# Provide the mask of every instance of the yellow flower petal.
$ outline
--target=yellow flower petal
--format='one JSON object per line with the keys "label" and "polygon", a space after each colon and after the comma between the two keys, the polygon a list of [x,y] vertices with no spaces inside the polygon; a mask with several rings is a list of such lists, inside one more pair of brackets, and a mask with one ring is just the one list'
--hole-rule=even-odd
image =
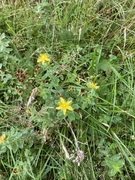
{"label": "yellow flower petal", "polygon": [[63,99],[65,98],[60,97],[60,103],[59,101],[60,104],[65,103],[67,102]]}
{"label": "yellow flower petal", "polygon": [[58,103],[59,106],[55,108],[58,110],[62,110],[64,115],[66,115],[66,111],[68,110],[73,111],[73,109],[70,105],[72,101],[67,101],[63,98],[61,97],[59,102]]}
{"label": "yellow flower petal", "polygon": [[55,108],[58,110],[61,110],[61,106],[59,106]]}
{"label": "yellow flower petal", "polygon": [[66,109],[63,109],[63,114],[66,115]]}
{"label": "yellow flower petal", "polygon": [[73,108],[70,106],[68,106],[67,109],[73,111]]}
{"label": "yellow flower petal", "polygon": [[26,112],[29,116],[31,113],[29,109],[26,109]]}
{"label": "yellow flower petal", "polygon": [[4,142],[4,141],[6,137],[6,135],[4,133],[1,137],[0,135],[0,143]]}
{"label": "yellow flower petal", "polygon": [[96,85],[98,84],[96,83],[90,82],[89,85],[90,88],[94,89],[98,89],[100,87]]}
{"label": "yellow flower petal", "polygon": [[39,64],[41,62],[44,66],[45,62],[50,62],[50,60],[47,56],[46,54],[40,54],[40,55],[37,61]]}

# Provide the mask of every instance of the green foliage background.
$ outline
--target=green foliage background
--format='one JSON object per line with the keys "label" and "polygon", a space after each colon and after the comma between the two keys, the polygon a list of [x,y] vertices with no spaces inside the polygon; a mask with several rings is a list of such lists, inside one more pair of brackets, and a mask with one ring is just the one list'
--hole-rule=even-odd
{"label": "green foliage background", "polygon": [[[71,180],[75,178],[84,180],[109,179],[133,179],[135,172],[134,157],[135,135],[135,86],[134,82],[135,74],[135,4],[134,0],[100,0],[64,0],[66,1],[54,0],[50,1],[44,0],[40,1],[24,0],[19,1],[15,0],[1,0],[0,5],[0,96],[0,135],[5,134],[6,138],[4,142],[0,144],[0,179],[19,180],[29,179],[42,180]],[[79,143],[79,147],[84,153],[84,159],[79,166],[70,160],[66,159],[62,144],[64,144],[70,155],[76,153],[76,145],[70,127],[71,127]],[[57,104],[60,96],[68,100],[72,100],[72,106],[75,111],[68,111],[65,117],[61,111],[56,111]],[[52,62],[43,65],[36,63],[40,53],[47,53]],[[29,107],[30,115],[26,111],[26,105],[30,96],[32,91],[37,86],[38,92]],[[90,81],[97,83],[100,89],[90,89],[88,85]]]}

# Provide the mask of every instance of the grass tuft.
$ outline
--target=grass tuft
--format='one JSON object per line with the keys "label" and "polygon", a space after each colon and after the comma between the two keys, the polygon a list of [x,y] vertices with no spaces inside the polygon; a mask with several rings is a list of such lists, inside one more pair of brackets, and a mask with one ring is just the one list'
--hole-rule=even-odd
{"label": "grass tuft", "polygon": [[55,0],[39,0],[35,1],[31,0],[22,1],[12,0],[1,0],[0,5],[0,75],[1,80],[0,85],[0,153],[1,157],[0,162],[0,179],[19,180],[27,180],[31,179],[36,180],[61,180],[82,179],[86,180],[107,179],[117,179],[128,180],[134,178],[135,170],[134,164],[135,158],[134,154],[135,132],[135,89],[134,78],[135,70],[134,66],[135,62],[135,10],[135,4],[134,0],[113,0],[109,1],[105,0],[100,1],[88,0],[67,0],[63,1]]}

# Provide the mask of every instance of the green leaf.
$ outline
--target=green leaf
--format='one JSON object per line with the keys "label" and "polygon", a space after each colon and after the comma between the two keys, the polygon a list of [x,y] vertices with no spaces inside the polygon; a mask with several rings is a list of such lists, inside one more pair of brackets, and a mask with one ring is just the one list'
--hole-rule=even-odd
{"label": "green leaf", "polygon": [[70,122],[75,120],[75,116],[74,111],[69,111],[67,112],[68,118]]}
{"label": "green leaf", "polygon": [[6,84],[9,79],[12,79],[12,76],[10,74],[6,74],[3,79],[3,81],[4,79],[3,84]]}
{"label": "green leaf", "polygon": [[109,61],[108,60],[104,60],[98,64],[98,69],[100,69],[107,72],[111,71],[110,66],[111,68],[111,65]]}
{"label": "green leaf", "polygon": [[109,173],[108,171],[109,176],[113,176],[117,173],[121,171],[120,170],[124,165],[124,160],[122,159],[120,159],[120,155],[117,154],[115,155],[110,158],[111,157],[106,157],[105,159],[105,163],[109,168]]}
{"label": "green leaf", "polygon": [[73,74],[69,73],[67,74],[68,80],[68,82],[75,82],[75,80],[77,75],[75,73]]}

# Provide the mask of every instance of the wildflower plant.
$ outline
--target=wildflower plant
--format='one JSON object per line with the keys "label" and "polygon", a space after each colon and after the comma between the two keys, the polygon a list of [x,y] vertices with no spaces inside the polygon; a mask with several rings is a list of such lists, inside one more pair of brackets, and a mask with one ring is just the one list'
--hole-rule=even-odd
{"label": "wildflower plant", "polygon": [[56,1],[27,1],[21,3],[17,1],[14,7],[12,1],[2,1],[0,15],[0,79],[0,126],[1,130],[0,143],[0,153],[1,157],[0,166],[0,179],[88,179],[92,180],[99,179],[132,179],[135,173],[134,160],[134,130],[135,108],[134,75],[135,71],[134,64],[134,8],[134,4],[133,0],[121,2],[115,1],[96,2],[94,1],[66,1],[62,2]]}

